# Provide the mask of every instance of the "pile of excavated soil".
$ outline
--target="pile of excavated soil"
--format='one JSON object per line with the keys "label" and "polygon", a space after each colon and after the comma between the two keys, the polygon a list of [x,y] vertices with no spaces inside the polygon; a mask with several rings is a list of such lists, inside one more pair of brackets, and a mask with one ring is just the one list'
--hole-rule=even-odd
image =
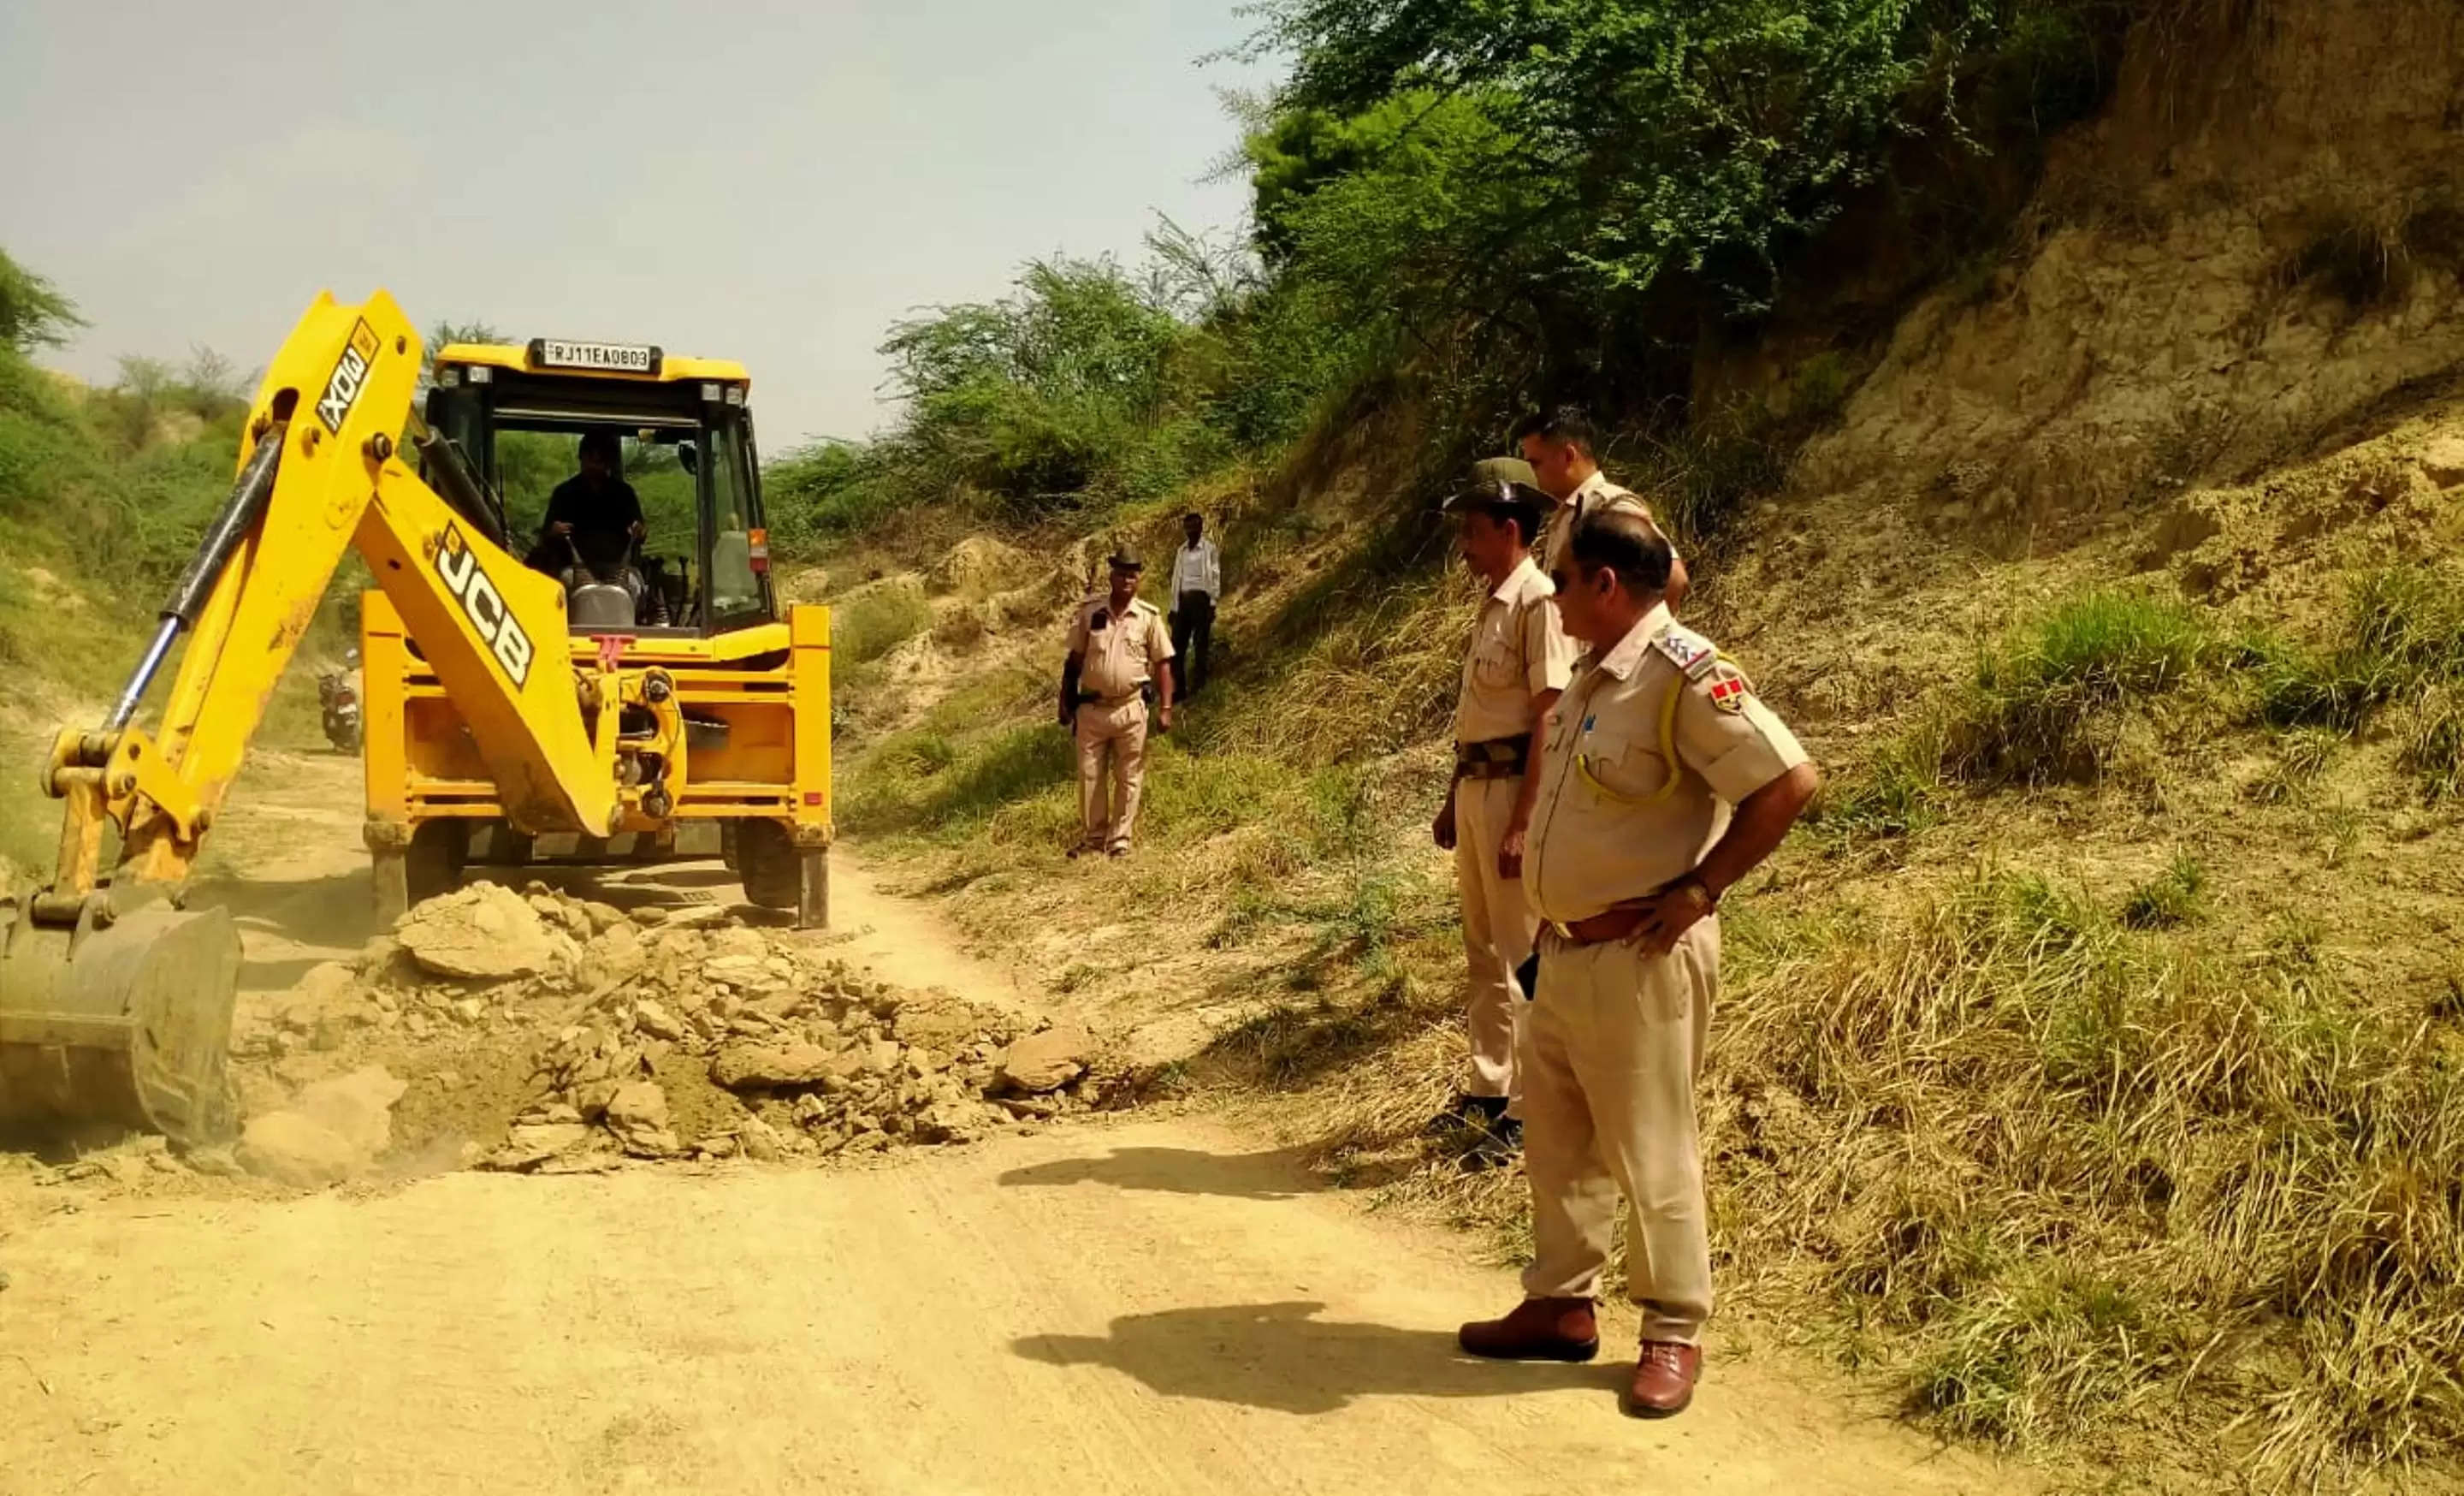
{"label": "pile of excavated soil", "polygon": [[905,991],[872,978],[787,930],[751,927],[718,907],[629,913],[532,885],[527,893],[483,882],[419,905],[356,961],[313,968],[289,994],[242,1005],[231,1060],[245,1127],[234,1158],[247,1172],[303,1187],[334,1182],[380,1165],[561,1172],[601,1168],[627,1156],[644,1159],[809,1158],[868,1153],[901,1145],[957,1143],[1100,1105],[1122,1077],[1074,1027],[1031,1032],[1022,1019],[942,994]]}

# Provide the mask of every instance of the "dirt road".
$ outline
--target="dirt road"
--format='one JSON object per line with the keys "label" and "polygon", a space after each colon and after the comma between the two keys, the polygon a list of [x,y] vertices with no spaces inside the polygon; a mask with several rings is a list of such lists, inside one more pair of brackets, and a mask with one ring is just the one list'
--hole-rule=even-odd
{"label": "dirt road", "polygon": [[1975,1463],[1938,1459],[1895,1427],[1852,1423],[1761,1366],[1719,1364],[1695,1411],[1669,1423],[1637,1424],[1614,1411],[1615,1368],[1493,1368],[1453,1354],[1451,1325],[1512,1297],[1507,1276],[1461,1265],[1460,1243],[1406,1232],[1310,1188],[1289,1160],[1201,1121],[1060,1130],[865,1171],[740,1170],[701,1177],[668,1169],[560,1180],[453,1173],[380,1196],[94,1208],[32,1225],[9,1244],[14,1285],[0,1303],[0,1488],[12,1492],[356,1491],[1390,1491],[1396,1488],[1552,1492],[1669,1485],[1703,1493],[2001,1489]]}
{"label": "dirt road", "polygon": [[[1064,1128],[859,1168],[664,1167],[562,1179],[453,1172],[383,1190],[275,1199],[61,1198],[0,1228],[0,1492],[520,1492],[1543,1491],[1673,1488],[1710,1493],[2007,1490],[2012,1474],[1845,1409],[1761,1362],[1718,1360],[1694,1411],[1665,1424],[1628,1421],[1613,1406],[1619,1367],[1491,1367],[1454,1354],[1452,1326],[1512,1301],[1510,1275],[1466,1264],[1463,1241],[1376,1217],[1319,1187],[1288,1157],[1203,1116]],[[351,873],[286,868],[253,907],[253,953],[261,976],[322,949],[297,932],[314,911],[341,909]],[[933,944],[929,910],[910,906],[866,920],[862,881],[845,879],[848,924],[870,925],[904,980],[1000,980]]]}

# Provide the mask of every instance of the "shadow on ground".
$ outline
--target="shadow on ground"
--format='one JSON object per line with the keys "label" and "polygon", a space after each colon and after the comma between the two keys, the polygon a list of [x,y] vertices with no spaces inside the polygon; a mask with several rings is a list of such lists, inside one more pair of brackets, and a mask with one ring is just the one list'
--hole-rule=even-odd
{"label": "shadow on ground", "polygon": [[[1462,1354],[1451,1332],[1318,1319],[1322,1303],[1288,1302],[1264,1305],[1194,1307],[1115,1318],[1107,1336],[1023,1336],[1012,1345],[1021,1357],[1058,1366],[1103,1365],[1123,1372],[1160,1394],[1235,1403],[1297,1414],[1330,1414],[1363,1396],[1462,1397],[1514,1395],[1557,1389],[1615,1392],[1630,1370],[1613,1360],[1586,1365],[1485,1362]],[[1476,1313],[1494,1306],[1466,1306]]]}
{"label": "shadow on ground", "polygon": [[1097,1183],[1121,1189],[1264,1200],[1285,1200],[1325,1188],[1324,1183],[1305,1169],[1303,1150],[1286,1149],[1248,1154],[1226,1155],[1171,1148],[1120,1148],[1104,1157],[1070,1158],[1012,1170],[999,1176],[1003,1186],[1055,1187]]}

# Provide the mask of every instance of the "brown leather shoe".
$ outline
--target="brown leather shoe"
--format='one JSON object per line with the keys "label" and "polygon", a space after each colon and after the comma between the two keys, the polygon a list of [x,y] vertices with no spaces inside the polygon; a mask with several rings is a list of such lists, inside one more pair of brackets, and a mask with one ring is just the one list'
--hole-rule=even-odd
{"label": "brown leather shoe", "polygon": [[1592,1360],[1599,1349],[1593,1301],[1587,1298],[1528,1298],[1502,1319],[1463,1324],[1459,1330],[1459,1345],[1469,1354],[1495,1359],[1581,1362]]}
{"label": "brown leather shoe", "polygon": [[1700,1374],[1702,1356],[1699,1346],[1648,1340],[1641,1342],[1639,1357],[1623,1402],[1624,1411],[1637,1418],[1661,1418],[1674,1415],[1687,1408]]}

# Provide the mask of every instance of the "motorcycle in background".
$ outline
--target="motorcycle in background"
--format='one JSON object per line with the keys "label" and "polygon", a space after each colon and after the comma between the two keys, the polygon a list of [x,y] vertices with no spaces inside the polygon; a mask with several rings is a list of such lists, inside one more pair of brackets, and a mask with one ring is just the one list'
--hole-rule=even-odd
{"label": "motorcycle in background", "polygon": [[323,672],[318,679],[324,734],[337,749],[354,754],[361,749],[363,734],[362,712],[358,677],[359,652],[355,649],[346,653],[342,666]]}

